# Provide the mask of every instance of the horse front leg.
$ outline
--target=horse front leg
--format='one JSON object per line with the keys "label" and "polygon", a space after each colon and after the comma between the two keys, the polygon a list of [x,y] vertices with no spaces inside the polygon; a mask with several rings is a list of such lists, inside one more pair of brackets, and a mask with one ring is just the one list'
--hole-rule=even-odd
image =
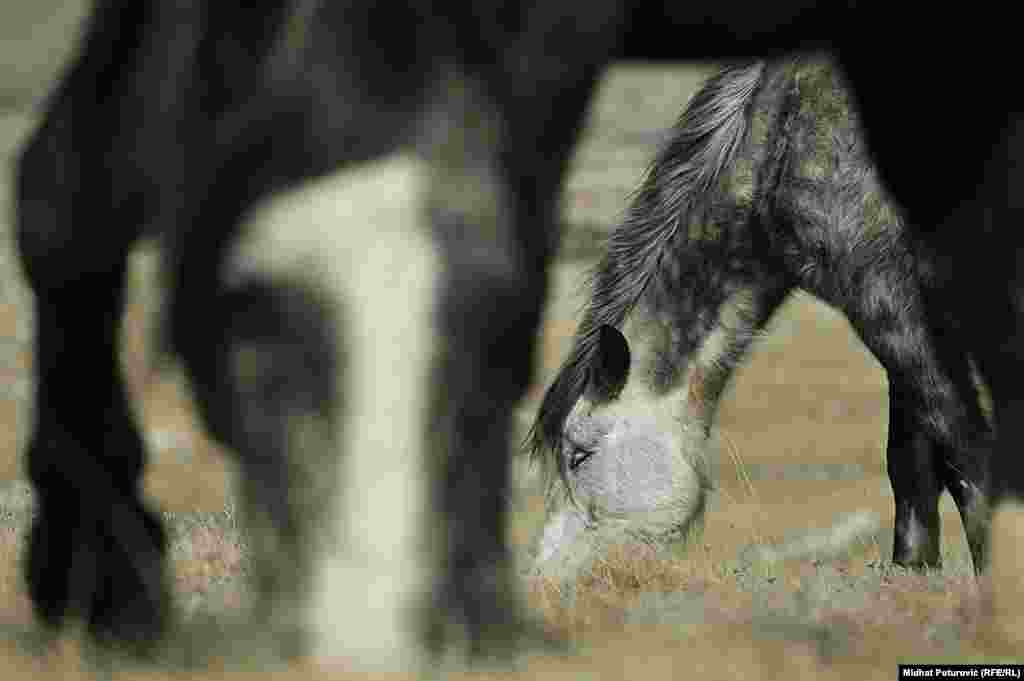
{"label": "horse front leg", "polygon": [[888,473],[895,501],[895,529],[893,563],[916,569],[941,567],[939,496],[948,487],[960,510],[976,570],[980,571],[986,563],[986,540],[988,522],[986,473],[989,433],[971,381],[965,349],[937,324],[943,307],[929,284],[925,287],[905,269],[895,268],[873,276],[875,298],[862,295],[848,315],[855,330],[886,371],[889,385]]}
{"label": "horse front leg", "polygon": [[506,546],[512,409],[527,389],[532,372],[536,335],[547,290],[547,272],[556,242],[556,211],[562,177],[599,71],[594,67],[560,83],[541,112],[522,103],[489,96],[483,84],[471,78],[453,80],[447,91],[448,136],[427,151],[434,171],[428,195],[428,207],[442,260],[443,274],[436,325],[442,343],[430,383],[429,458],[433,483],[430,531],[439,569],[425,623],[428,649],[435,655],[460,642],[471,662],[514,656],[522,647],[551,642],[527,618]]}
{"label": "horse front leg", "polygon": [[898,565],[918,569],[941,567],[940,542],[940,521],[938,503],[943,488],[936,469],[937,455],[931,440],[908,415],[900,405],[909,398],[890,377],[890,407],[887,449],[887,468],[894,496],[894,531],[893,562]]}
{"label": "horse front leg", "polygon": [[[991,155],[974,201],[963,205],[959,211],[929,237],[930,243],[953,263],[954,275],[949,290],[957,313],[968,331],[978,368],[991,393],[997,437],[990,465],[992,503],[990,577],[993,596],[990,625],[995,639],[1009,643],[1012,650],[1019,650],[1024,642],[1024,572],[1020,571],[1024,555],[1024,457],[1020,454],[1024,436],[1024,392],[1020,378],[1024,360],[1024,235],[1019,227],[1024,216],[1024,201],[1019,190],[1024,183],[1024,165],[1020,161],[1024,148],[1024,117],[1015,111],[998,144],[989,150]],[[963,237],[962,224],[973,224],[978,229],[968,238]]]}
{"label": "horse front leg", "polygon": [[[20,157],[17,182],[17,235],[22,265],[35,295],[36,335],[34,340],[36,380],[34,428],[27,454],[27,473],[37,495],[38,511],[32,525],[26,566],[28,589],[38,618],[51,629],[59,628],[69,611],[84,618],[91,634],[100,641],[126,643],[146,649],[165,632],[170,600],[163,564],[165,534],[156,515],[143,506],[139,486],[144,460],[143,440],[131,412],[118,361],[119,329],[123,310],[126,263],[129,247],[138,235],[138,222],[108,207],[81,170],[82,152],[74,153],[53,116],[41,127]],[[82,217],[100,221],[101,237]]]}

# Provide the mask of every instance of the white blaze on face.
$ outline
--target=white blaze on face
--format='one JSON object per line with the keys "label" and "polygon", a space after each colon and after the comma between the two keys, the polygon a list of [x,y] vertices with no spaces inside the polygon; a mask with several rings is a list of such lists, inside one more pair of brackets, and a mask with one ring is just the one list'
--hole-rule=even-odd
{"label": "white blaze on face", "polygon": [[427,503],[424,470],[425,398],[429,369],[436,350],[434,311],[440,264],[424,218],[421,199],[427,176],[424,162],[412,156],[398,156],[335,174],[274,197],[254,212],[251,225],[232,260],[235,269],[264,272],[307,283],[339,303],[344,371],[337,384],[345,410],[337,416],[344,455],[334,498],[340,546],[326,546],[314,583],[310,614],[312,627],[319,636],[317,654],[373,669],[402,669],[414,664],[414,641],[407,610],[413,596],[423,590],[425,559],[417,547]]}

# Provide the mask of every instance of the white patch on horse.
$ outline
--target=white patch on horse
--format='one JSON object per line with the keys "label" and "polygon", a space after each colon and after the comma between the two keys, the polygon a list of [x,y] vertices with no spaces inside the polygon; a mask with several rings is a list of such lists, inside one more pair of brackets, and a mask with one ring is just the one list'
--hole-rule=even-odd
{"label": "white patch on horse", "polygon": [[[425,398],[429,371],[436,347],[435,312],[440,264],[424,215],[422,197],[427,178],[425,162],[413,156],[396,156],[332,175],[276,196],[255,209],[248,230],[231,259],[229,271],[253,271],[307,284],[339,304],[344,372],[336,383],[343,411],[336,420],[344,446],[332,445],[343,454],[333,497],[336,541],[325,531],[323,553],[316,571],[307,618],[315,636],[314,654],[345,658],[346,665],[369,670],[404,670],[418,664],[416,639],[409,616],[413,598],[426,588],[421,537],[427,503],[424,460]],[[308,456],[302,451],[291,451],[291,456]]]}

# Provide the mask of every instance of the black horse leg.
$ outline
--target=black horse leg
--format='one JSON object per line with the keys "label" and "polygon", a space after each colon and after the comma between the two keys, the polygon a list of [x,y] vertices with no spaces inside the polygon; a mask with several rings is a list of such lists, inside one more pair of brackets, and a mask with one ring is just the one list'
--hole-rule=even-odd
{"label": "black horse leg", "polygon": [[32,527],[27,560],[28,587],[37,615],[47,625],[58,628],[69,609],[86,618],[91,633],[98,638],[145,644],[157,640],[164,629],[169,599],[162,562],[166,537],[156,516],[145,508],[140,498],[139,482],[144,460],[143,442],[130,409],[117,358],[127,253],[138,232],[138,224],[92,200],[91,187],[74,174],[80,160],[52,118],[35,134],[20,159],[17,192],[18,245],[25,272],[36,296],[35,360],[37,375],[34,430],[28,450],[28,475],[38,495],[38,513]]}
{"label": "black horse leg", "polygon": [[336,380],[339,371],[334,309],[313,290],[256,275],[227,285],[215,294],[223,319],[209,350],[219,366],[216,384],[199,384],[201,409],[211,433],[238,455],[241,472],[238,489],[247,533],[253,543],[249,564],[249,580],[253,590],[252,608],[248,615],[251,634],[258,634],[267,651],[287,658],[311,652],[304,612],[318,549],[329,538],[325,535],[339,459],[333,436],[337,397]]}
{"label": "black horse leg", "polygon": [[958,509],[976,573],[984,572],[988,562],[988,536],[991,517],[989,467],[991,458],[992,432],[982,411],[980,396],[972,375],[972,368],[961,347],[951,345],[950,340],[956,335],[939,332],[933,335],[937,352],[957,395],[963,396],[957,405],[948,401],[945,413],[938,414],[932,419],[945,424],[944,432],[933,438],[935,445],[935,466],[944,488],[948,490]]}
{"label": "black horse leg", "polygon": [[847,311],[851,324],[861,339],[886,371],[889,385],[889,419],[886,458],[895,504],[893,563],[916,569],[940,566],[940,527],[938,504],[943,484],[935,467],[936,453],[927,422],[931,394],[927,388],[944,382],[944,376],[933,355],[920,304],[906,308],[903,301],[920,299],[915,281],[900,270],[894,268],[895,277],[882,272],[869,275],[877,290],[886,292],[887,300],[900,301],[896,304],[857,302],[856,308]]}
{"label": "black horse leg", "polygon": [[[1024,309],[1022,305],[1024,250],[1019,227],[1024,216],[1024,201],[1019,188],[1024,185],[1024,166],[1019,162],[1024,149],[1024,118],[1011,114],[998,144],[990,148],[979,145],[989,156],[980,186],[963,186],[960,191],[973,193],[938,228],[920,235],[940,269],[947,271],[939,291],[929,292],[935,310],[945,311],[945,323],[949,328],[936,339],[968,339],[979,373],[991,393],[997,439],[974,448],[978,455],[966,459],[957,453],[945,453],[947,485],[960,508],[978,570],[986,564],[977,558],[986,548],[990,515],[1004,499],[1024,500],[1024,468],[1019,450],[1024,438],[1024,391],[1019,380],[1024,339]],[[972,491],[972,479],[991,496],[987,504],[978,503]],[[959,358],[957,364],[948,362],[955,374],[967,374],[966,360]],[[965,401],[969,410],[974,410],[973,421],[979,421],[974,401]],[[1016,562],[1011,545],[999,549]],[[989,468],[987,477],[977,470]],[[964,224],[973,227],[968,236]],[[976,461],[989,454],[990,460]],[[969,375],[956,382],[966,383]],[[972,535],[972,526],[981,525]]]}
{"label": "black horse leg", "polygon": [[959,510],[976,572],[982,571],[987,563],[987,538],[989,518],[987,472],[990,435],[971,382],[965,355],[947,356],[937,339],[933,345],[923,347],[918,359],[923,360],[908,372],[907,366],[893,366],[891,358],[881,357],[887,369],[890,386],[888,468],[896,504],[894,562],[912,567],[939,567],[940,531],[937,501],[943,489],[949,490]]}
{"label": "black horse leg", "polygon": [[[460,623],[468,636],[470,658],[513,651],[528,629],[522,616],[506,547],[511,412],[528,385],[533,365],[535,338],[547,289],[547,268],[557,242],[555,220],[562,177],[598,74],[595,66],[556,83],[514,83],[494,96],[484,90],[463,92],[464,100],[449,102],[460,137],[442,143],[434,151],[440,181],[432,185],[430,197],[433,218],[446,272],[440,311],[439,332],[447,340],[436,369],[432,399],[432,459],[441,463],[435,482],[442,527],[441,582],[434,589],[440,606],[431,610],[427,625],[428,643],[437,653],[447,644],[447,626]],[[486,125],[468,125],[481,112],[495,112]],[[531,93],[517,102],[510,91],[521,85]],[[445,143],[469,150],[459,158],[450,152]],[[541,111],[524,105],[526,101],[546,101]]]}
{"label": "black horse leg", "polygon": [[887,291],[886,299],[868,299],[849,315],[854,328],[887,372],[889,391],[888,469],[896,504],[893,562],[915,568],[940,566],[938,500],[943,488],[949,488],[965,514],[965,526],[977,570],[985,564],[983,535],[987,532],[985,510],[985,462],[988,429],[977,405],[977,393],[972,386],[964,349],[952,344],[932,325],[941,309],[935,296],[902,268],[888,268],[869,275],[874,291]]}
{"label": "black horse leg", "polygon": [[943,446],[938,449],[936,465],[945,487],[955,502],[963,525],[975,572],[980,573],[986,569],[988,563],[989,529],[991,517],[988,490],[988,467],[990,451],[988,447],[964,448]]}
{"label": "black horse leg", "polygon": [[[1021,226],[1024,221],[1024,164],[1021,160],[1024,149],[1024,115],[1017,113],[1009,115],[1009,122],[998,144],[991,148],[983,182],[973,202],[965,203],[954,217],[928,240],[937,252],[951,261],[954,273],[948,299],[953,302],[965,329],[971,332],[979,371],[991,391],[999,440],[992,464],[993,498],[996,503],[1006,498],[1024,502],[1024,458],[1020,452],[1024,439],[1024,384],[1020,379],[1024,363],[1024,238]],[[961,224],[972,224],[976,229],[967,240],[961,236]]]}
{"label": "black horse leg", "polygon": [[887,450],[887,467],[895,501],[893,563],[914,568],[937,567],[941,566],[940,545],[940,524],[938,503],[942,488],[935,465],[932,441],[921,429],[913,415],[899,405],[908,398],[890,378],[889,398],[890,402]]}
{"label": "black horse leg", "polygon": [[[1006,641],[1015,652],[1024,644],[1024,630],[1021,626],[1021,596],[1024,592],[1021,567],[1024,556],[1024,458],[1020,449],[1024,441],[1024,326],[1024,218],[1024,162],[1024,116],[1018,111],[1010,113],[1008,124],[998,144],[989,149],[984,179],[972,201],[963,203],[941,228],[926,235],[928,243],[953,269],[947,302],[961,323],[963,337],[971,338],[973,358],[992,396],[997,440],[993,448],[990,467],[992,498],[990,580],[992,596],[989,624],[991,639]],[[970,225],[971,232],[964,232],[964,225]]]}

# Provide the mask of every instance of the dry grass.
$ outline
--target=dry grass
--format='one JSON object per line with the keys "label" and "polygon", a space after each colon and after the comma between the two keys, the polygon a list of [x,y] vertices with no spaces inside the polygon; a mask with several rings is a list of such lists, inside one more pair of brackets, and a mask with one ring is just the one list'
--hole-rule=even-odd
{"label": "dry grass", "polygon": [[[1023,658],[987,627],[992,606],[989,583],[964,576],[907,574],[880,567],[841,561],[826,565],[801,560],[781,567],[778,576],[762,579],[756,589],[722,568],[724,556],[709,547],[684,560],[661,560],[645,547],[617,547],[572,586],[573,598],[566,598],[565,587],[538,577],[527,581],[528,602],[555,628],[577,643],[577,654],[567,659],[532,659],[518,675],[500,674],[501,678],[542,678],[584,673],[606,679],[671,678],[688,669],[702,678],[773,678],[782,674],[795,678],[892,678],[897,663],[909,661],[1019,661]],[[202,594],[210,582],[237,574],[240,562],[237,546],[200,526],[192,534],[193,556],[174,561],[182,594]],[[70,636],[54,643],[41,658],[12,653],[4,656],[3,678],[90,678],[79,643]],[[320,663],[305,661],[280,674],[288,678],[335,679],[355,678],[344,671],[344,660]],[[111,678],[182,678],[178,673],[113,671]],[[222,678],[223,670],[213,669],[190,678]],[[465,674],[465,678],[491,678],[499,675]],[[233,671],[228,678],[245,678]]]}
{"label": "dry grass", "polygon": [[[528,660],[518,677],[535,679],[574,676],[626,679],[693,674],[703,678],[772,678],[783,673],[796,678],[891,678],[900,661],[990,661],[1020,658],[991,624],[994,602],[987,579],[977,583],[970,573],[955,512],[947,502],[943,505],[945,572],[928,575],[908,574],[887,565],[890,539],[883,531],[833,559],[812,558],[765,563],[750,548],[773,546],[809,530],[828,528],[840,514],[869,509],[889,523],[892,502],[880,459],[879,442],[884,426],[884,383],[868,361],[851,371],[849,364],[860,360],[847,336],[829,337],[828,317],[814,318],[815,332],[799,325],[807,304],[800,302],[791,314],[788,342],[812,343],[813,351],[775,354],[770,342],[744,371],[723,408],[723,456],[703,540],[670,560],[646,546],[617,546],[570,584],[537,577],[525,578],[528,601],[552,627],[574,642],[578,652],[569,658]],[[155,430],[165,432],[145,487],[168,513],[175,583],[185,620],[236,613],[244,603],[245,541],[237,526],[227,492],[228,470],[219,452],[194,427],[187,398],[173,381],[155,380],[141,363],[142,351],[130,353],[127,372],[144,403],[143,418]],[[42,655],[27,655],[21,641],[31,629],[31,609],[20,583],[17,560],[23,545],[22,529],[0,528],[0,627],[11,633],[0,666],[2,678],[93,678],[97,670],[72,633],[49,645]],[[542,497],[526,493],[514,504],[511,543],[527,543],[543,516]],[[352,678],[341,660],[301,662],[288,669],[259,675],[317,679]],[[850,377],[830,391],[824,375],[836,367],[798,364],[829,343]],[[546,339],[542,375],[551,373],[570,336],[557,330]],[[100,674],[115,679],[180,678],[181,673],[120,668]],[[861,464],[829,480],[815,478],[845,454]],[[196,678],[223,678],[216,662],[210,670],[185,675]],[[829,400],[840,402],[832,414],[819,414]],[[830,437],[835,451],[813,440]]]}

